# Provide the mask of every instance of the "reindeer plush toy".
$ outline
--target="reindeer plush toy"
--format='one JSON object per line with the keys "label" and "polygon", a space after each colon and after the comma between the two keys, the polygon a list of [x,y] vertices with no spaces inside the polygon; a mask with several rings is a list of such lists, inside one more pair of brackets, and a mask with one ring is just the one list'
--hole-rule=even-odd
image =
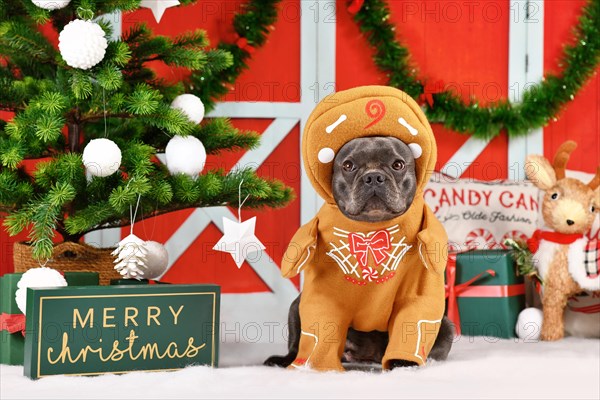
{"label": "reindeer plush toy", "polygon": [[563,313],[569,297],[584,291],[600,293],[599,257],[598,240],[590,240],[584,235],[590,230],[596,214],[600,208],[600,166],[594,178],[587,184],[575,179],[565,177],[565,169],[567,161],[577,145],[572,141],[567,141],[560,146],[552,164],[541,155],[531,155],[527,157],[526,170],[527,176],[537,187],[545,192],[542,205],[543,220],[552,231],[536,231],[528,244],[543,284],[542,304],[543,308],[543,320],[541,332],[541,339],[550,341],[562,339],[564,335]]}

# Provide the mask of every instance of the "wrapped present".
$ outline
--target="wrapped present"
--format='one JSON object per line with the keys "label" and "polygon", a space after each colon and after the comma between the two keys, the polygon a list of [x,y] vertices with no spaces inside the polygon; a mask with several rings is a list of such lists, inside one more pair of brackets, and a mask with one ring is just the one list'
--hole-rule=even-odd
{"label": "wrapped present", "polygon": [[457,329],[457,334],[462,334],[470,336],[481,336],[507,338],[515,338],[515,325],[520,312],[525,306],[525,288],[523,277],[517,275],[515,265],[509,251],[505,250],[473,250],[452,256],[449,261],[446,273],[446,296],[448,300],[447,311],[448,316],[454,323]]}
{"label": "wrapped present", "polygon": [[[25,316],[21,312],[18,307],[15,300],[15,295],[17,288],[17,284],[21,278],[22,273],[15,273],[11,274],[6,274],[0,278],[0,364],[19,365],[23,365],[24,353]],[[91,272],[66,272],[64,275],[69,286],[94,286],[99,284],[99,274]]]}

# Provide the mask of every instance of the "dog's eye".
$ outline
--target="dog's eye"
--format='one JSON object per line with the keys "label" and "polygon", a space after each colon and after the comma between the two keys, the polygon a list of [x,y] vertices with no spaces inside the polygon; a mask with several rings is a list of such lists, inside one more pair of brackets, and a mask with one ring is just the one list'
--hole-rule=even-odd
{"label": "dog's eye", "polygon": [[350,161],[345,161],[342,166],[345,171],[349,172],[354,170],[354,164]]}
{"label": "dog's eye", "polygon": [[404,169],[405,165],[405,163],[404,162],[400,160],[396,160],[392,165],[392,168],[395,170],[400,170]]}
{"label": "dog's eye", "polygon": [[559,195],[559,193],[554,193],[551,195],[551,199],[554,200],[558,199]]}
{"label": "dog's eye", "polygon": [[595,206],[592,205],[590,209],[590,210],[593,214],[596,210]]}

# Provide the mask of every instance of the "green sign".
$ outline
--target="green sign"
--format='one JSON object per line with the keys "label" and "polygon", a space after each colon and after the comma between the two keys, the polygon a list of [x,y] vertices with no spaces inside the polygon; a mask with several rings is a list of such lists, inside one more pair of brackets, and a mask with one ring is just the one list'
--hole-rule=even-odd
{"label": "green sign", "polygon": [[192,364],[217,366],[218,357],[220,288],[214,285],[132,285],[128,286],[107,286],[42,289],[28,289],[24,371],[26,376],[33,378],[59,374],[72,375],[91,375],[139,370],[149,371],[178,369]]}

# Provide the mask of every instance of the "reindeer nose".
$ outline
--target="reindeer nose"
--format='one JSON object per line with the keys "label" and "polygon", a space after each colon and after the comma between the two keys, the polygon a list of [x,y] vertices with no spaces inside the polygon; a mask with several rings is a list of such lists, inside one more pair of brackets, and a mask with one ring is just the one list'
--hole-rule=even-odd
{"label": "reindeer nose", "polygon": [[571,226],[572,225],[574,224],[574,221],[570,219],[567,219],[566,221],[567,225]]}
{"label": "reindeer nose", "polygon": [[380,186],[384,183],[386,179],[384,175],[380,173],[375,172],[371,172],[366,174],[362,177],[364,183],[368,186]]}

